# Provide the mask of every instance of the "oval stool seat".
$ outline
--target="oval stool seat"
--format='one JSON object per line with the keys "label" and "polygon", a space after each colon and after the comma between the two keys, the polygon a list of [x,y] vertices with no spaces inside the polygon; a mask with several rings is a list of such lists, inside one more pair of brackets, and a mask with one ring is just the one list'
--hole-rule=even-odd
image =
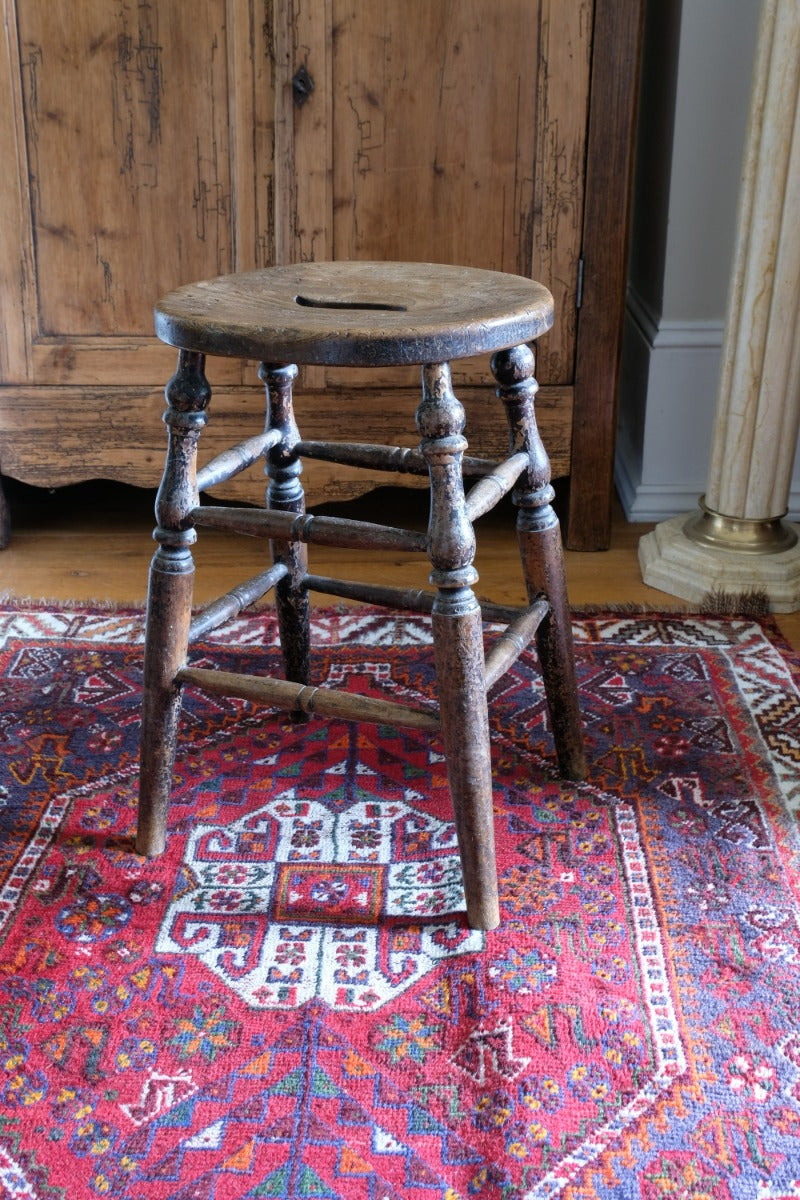
{"label": "oval stool seat", "polygon": [[[177,371],[166,387],[168,443],[164,474],[156,502],[156,551],[151,565],[145,639],[137,850],[151,857],[164,851],[182,691],[187,686],[288,711],[295,722],[315,717],[390,725],[442,737],[469,923],[475,929],[492,929],[501,919],[494,836],[488,692],[535,639],[560,772],[579,781],[586,771],[559,526],[551,501],[550,465],[534,419],[534,354],[527,344],[547,332],[553,321],[553,300],[546,288],[530,279],[483,270],[428,263],[309,263],[225,276],[179,288],[158,303],[155,319],[158,336],[179,349]],[[427,705],[311,684],[310,592],[430,614],[437,695]],[[299,366],[359,367],[421,364],[421,397],[416,416],[419,449],[348,441],[304,440],[295,418],[293,392]],[[427,532],[305,512],[301,460],[308,458],[354,467],[428,476],[431,510]],[[266,391],[266,424],[197,469],[197,449],[212,394],[205,371],[207,354],[255,360]],[[188,657],[191,646],[273,590],[278,621],[280,664],[276,677],[211,669],[205,645],[198,664]],[[477,601],[474,522],[510,493],[517,510],[517,532],[528,607],[512,608]],[[272,563],[197,613],[192,613],[193,546],[199,527],[265,538]],[[500,462],[466,455],[465,410],[453,392],[450,361],[491,353],[491,370],[508,426],[509,456]],[[431,590],[330,578],[309,571],[309,544],[427,555]],[[226,507],[200,503],[200,494],[260,463],[268,478],[265,508]],[[486,621],[505,626],[485,640]],[[464,476],[477,479],[466,492]]]}
{"label": "oval stool seat", "polygon": [[160,300],[155,313],[155,331],[168,345],[210,354],[305,365],[382,366],[446,362],[532,341],[546,332],[553,323],[553,298],[543,285],[523,277],[479,269],[435,264],[351,262],[311,262],[224,276],[182,287]]}

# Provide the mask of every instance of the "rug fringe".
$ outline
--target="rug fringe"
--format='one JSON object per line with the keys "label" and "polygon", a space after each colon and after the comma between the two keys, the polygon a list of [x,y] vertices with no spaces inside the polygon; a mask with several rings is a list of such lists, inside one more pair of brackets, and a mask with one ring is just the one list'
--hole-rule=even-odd
{"label": "rug fringe", "polygon": [[145,600],[123,603],[95,598],[87,599],[72,599],[23,596],[11,591],[1,591],[0,596],[0,603],[3,607],[21,611],[26,610],[47,610],[56,609],[68,611],[80,611],[127,614],[144,612]]}
{"label": "rug fringe", "polygon": [[619,603],[583,604],[572,606],[570,610],[574,617],[595,616],[602,614],[617,615],[662,615],[672,617],[689,617],[698,615],[697,611],[684,606],[661,606],[656,609],[651,604],[631,602]]}
{"label": "rug fringe", "polygon": [[738,593],[727,592],[721,589],[714,589],[705,594],[701,602],[699,611],[704,615],[712,615],[761,618],[769,615],[771,611],[769,595],[763,590],[754,587]]}
{"label": "rug fringe", "polygon": [[[640,615],[677,617],[710,616],[757,618],[769,617],[771,612],[767,593],[755,589],[737,594],[729,593],[720,590],[708,592],[698,607],[663,605],[656,607],[650,604],[630,602],[574,605],[571,609],[572,615],[577,618],[602,615]],[[95,598],[83,599],[25,596],[7,590],[0,592],[0,606],[17,610],[33,609],[38,610],[60,609],[68,611],[82,611],[125,614],[144,613],[147,599],[125,603]],[[313,605],[312,610],[316,612],[344,614],[358,608],[358,604],[341,601],[333,604]],[[270,604],[255,604],[246,611],[253,614],[271,610]],[[193,606],[193,611],[202,610],[203,604]],[[370,606],[360,605],[362,609]]]}

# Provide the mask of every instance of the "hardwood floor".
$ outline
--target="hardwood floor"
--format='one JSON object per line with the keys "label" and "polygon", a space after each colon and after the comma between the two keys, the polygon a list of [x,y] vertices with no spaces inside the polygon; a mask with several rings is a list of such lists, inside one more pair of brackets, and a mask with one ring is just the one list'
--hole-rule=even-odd
{"label": "hardwood floor", "polygon": [[[152,554],[153,493],[115,484],[91,483],[50,492],[7,481],[6,488],[12,515],[12,541],[0,554],[0,590],[8,597],[140,606],[144,601],[149,560]],[[633,605],[658,610],[686,609],[685,603],[642,583],[637,556],[638,539],[653,526],[627,523],[619,506],[615,504],[611,549],[597,553],[566,552],[566,564],[570,601],[573,606]],[[511,513],[505,504],[478,522],[478,593],[501,602],[518,603],[524,600]],[[197,556],[196,601],[203,604],[264,567],[264,548],[260,541],[203,531]],[[419,557],[311,548],[316,573],[420,586],[427,581],[427,561]],[[427,520],[427,498],[424,491],[404,492],[382,489],[359,501],[315,510],[422,528]],[[783,633],[796,649],[800,650],[800,612],[776,617]]]}

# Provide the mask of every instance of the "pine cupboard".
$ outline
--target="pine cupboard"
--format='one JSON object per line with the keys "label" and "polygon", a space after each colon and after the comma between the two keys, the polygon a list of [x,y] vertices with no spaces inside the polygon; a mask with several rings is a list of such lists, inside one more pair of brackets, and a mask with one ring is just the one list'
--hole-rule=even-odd
{"label": "pine cupboard", "polygon": [[[534,276],[552,289],[557,324],[537,348],[537,412],[555,476],[569,476],[568,545],[589,550],[608,545],[617,381],[624,293],[628,201],[642,0],[183,0],[5,0],[0,81],[0,290],[0,473],[48,488],[99,477],[152,487],[160,477],[164,449],[163,388],[174,367],[174,354],[152,336],[152,307],[159,295],[185,282],[225,272],[313,258],[454,262]],[[306,369],[295,391],[303,436],[325,439],[348,427],[363,441],[416,443],[417,372],[326,372]],[[201,446],[203,458],[254,430],[264,409],[255,365],[215,359],[207,367],[214,396]],[[505,453],[506,433],[485,362],[467,362],[454,375],[475,454]],[[309,463],[304,476],[309,503],[349,498],[391,478]],[[226,484],[225,497],[263,502],[263,481],[253,473]]]}

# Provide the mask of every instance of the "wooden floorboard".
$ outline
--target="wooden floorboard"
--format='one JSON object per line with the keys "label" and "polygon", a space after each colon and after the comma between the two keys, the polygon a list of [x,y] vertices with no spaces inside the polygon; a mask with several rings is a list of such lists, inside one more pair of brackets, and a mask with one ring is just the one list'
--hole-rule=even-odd
{"label": "wooden floorboard", "polygon": [[[153,493],[120,485],[84,484],[51,492],[7,481],[12,520],[12,541],[0,554],[0,590],[8,597],[137,606],[144,602],[148,567],[152,553]],[[569,597],[573,607],[631,605],[657,610],[686,610],[686,603],[642,583],[637,554],[638,541],[651,525],[627,523],[618,504],[614,508],[611,549],[597,553],[566,552]],[[478,522],[478,593],[502,603],[521,603],[524,597],[510,507],[505,504]],[[200,605],[228,590],[233,585],[263,569],[267,549],[257,539],[237,538],[203,530],[197,556],[195,599]],[[334,551],[311,547],[314,572],[400,585],[423,586],[427,583],[427,561],[420,556],[383,552]],[[316,511],[419,528],[425,527],[426,493],[383,489],[361,500]],[[800,612],[777,616],[783,634],[800,650]]]}

